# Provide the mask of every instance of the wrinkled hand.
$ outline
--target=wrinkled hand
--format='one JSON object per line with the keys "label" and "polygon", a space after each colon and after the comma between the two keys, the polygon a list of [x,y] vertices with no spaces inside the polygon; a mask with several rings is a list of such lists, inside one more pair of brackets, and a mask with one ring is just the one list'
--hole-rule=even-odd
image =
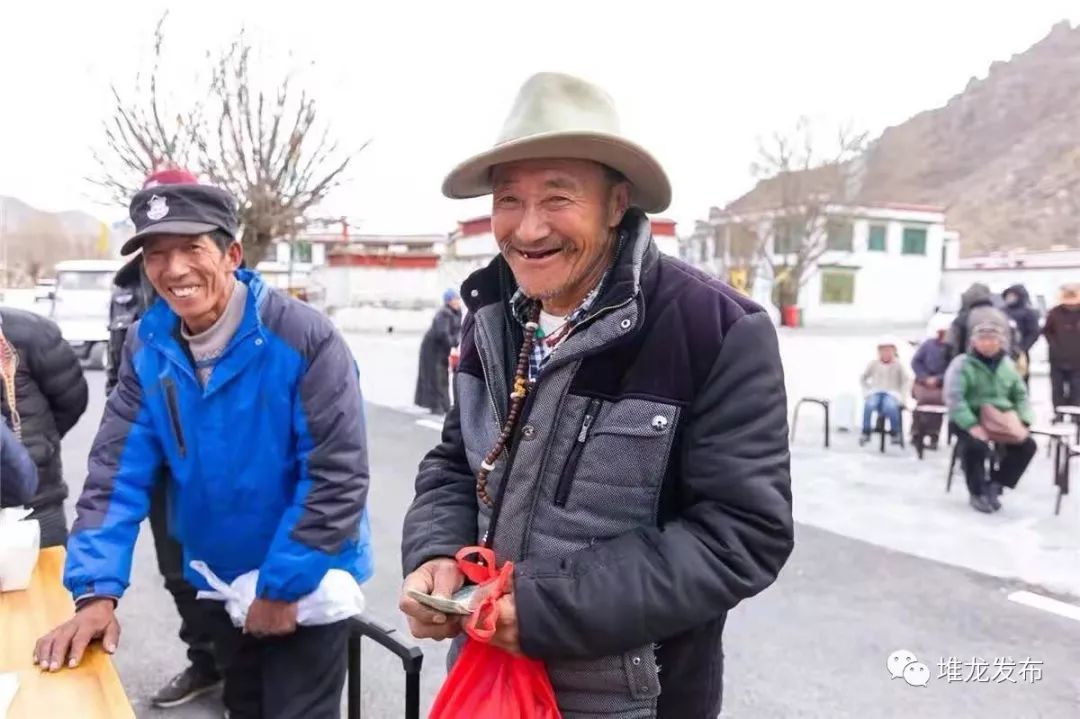
{"label": "wrinkled hand", "polygon": [[518,656],[524,655],[520,646],[516,612],[516,603],[512,594],[507,594],[499,598],[497,605],[499,614],[496,626],[496,631],[490,640],[490,644]]}
{"label": "wrinkled hand", "polygon": [[244,632],[253,636],[260,638],[288,635],[294,633],[297,627],[297,603],[258,598],[253,601],[248,611],[244,628]]}
{"label": "wrinkled hand", "polygon": [[982,442],[987,443],[989,442],[989,436],[985,429],[980,425],[976,425],[968,432],[972,437]]}
{"label": "wrinkled hand", "polygon": [[461,632],[461,616],[450,616],[427,607],[408,595],[408,589],[435,596],[449,599],[451,595],[463,586],[465,578],[454,558],[438,558],[426,562],[405,578],[398,608],[407,616],[410,630],[414,637],[440,640],[454,637]]}
{"label": "wrinkled hand", "polygon": [[104,650],[111,655],[118,647],[121,628],[115,616],[115,604],[113,599],[103,598],[87,602],[73,617],[38,640],[34,649],[33,660],[35,665],[46,671],[55,672],[65,665],[70,668],[77,667],[90,643],[101,638]]}

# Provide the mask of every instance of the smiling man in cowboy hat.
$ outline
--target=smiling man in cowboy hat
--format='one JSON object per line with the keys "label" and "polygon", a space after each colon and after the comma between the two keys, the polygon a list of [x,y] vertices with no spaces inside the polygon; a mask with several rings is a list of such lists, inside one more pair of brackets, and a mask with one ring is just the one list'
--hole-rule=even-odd
{"label": "smiling man in cowboy hat", "polygon": [[502,599],[494,645],[545,661],[563,716],[615,719],[716,717],[723,687],[721,636],[728,609],[771,584],[793,548],[785,389],[775,333],[765,311],[721,282],[657,251],[646,213],[666,210],[671,195],[667,176],[648,152],[621,136],[613,103],[604,91],[575,77],[544,73],[525,82],[495,147],[461,164],[447,177],[443,189],[450,198],[493,195],[492,228],[502,254],[464,282],[462,296],[469,309],[463,328],[455,404],[446,419],[441,443],[423,459],[416,482],[416,496],[404,522],[403,561],[406,578],[401,603],[414,635],[439,639],[460,636],[460,621],[424,608],[407,590],[447,596],[464,582],[452,557],[464,546],[489,543],[499,559],[515,562],[511,594]]}

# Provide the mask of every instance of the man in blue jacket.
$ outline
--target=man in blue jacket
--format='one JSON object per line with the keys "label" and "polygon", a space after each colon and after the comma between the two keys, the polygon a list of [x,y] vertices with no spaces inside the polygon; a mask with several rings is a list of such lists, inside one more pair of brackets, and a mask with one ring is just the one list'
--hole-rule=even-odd
{"label": "man in blue jacket", "polygon": [[[116,651],[120,629],[113,610],[129,582],[132,553],[140,522],[147,516],[154,483],[168,468],[169,529],[184,548],[185,564],[201,559],[226,583],[254,569],[259,571],[256,595],[243,630],[233,627],[220,604],[214,614],[214,642],[225,683],[223,700],[232,718],[337,716],[345,675],[346,630],[343,625],[297,627],[297,601],[316,589],[329,569],[344,569],[362,583],[372,572],[370,533],[365,514],[368,474],[363,410],[355,363],[343,339],[321,313],[266,286],[257,274],[242,269],[234,199],[226,192],[201,184],[151,187],[134,195],[129,211],[138,232],[122,248],[123,255],[143,250],[144,269],[159,298],[127,335],[116,389],[111,394],[89,458],[89,472],[69,542],[65,583],[76,599],[76,616],[37,642],[34,661],[50,671],[78,664],[89,642],[101,638],[106,652]],[[201,576],[188,569],[186,576],[198,589],[209,589]]]}

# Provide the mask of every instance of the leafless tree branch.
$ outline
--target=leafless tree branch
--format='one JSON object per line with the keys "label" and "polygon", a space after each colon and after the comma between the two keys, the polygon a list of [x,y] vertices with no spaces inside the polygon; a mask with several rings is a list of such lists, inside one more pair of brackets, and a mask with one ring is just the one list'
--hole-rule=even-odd
{"label": "leafless tree branch", "polygon": [[182,111],[171,111],[165,98],[175,97],[163,84],[166,12],[157,22],[148,79],[138,72],[130,92],[112,87],[114,107],[103,128],[103,145],[92,152],[98,172],[88,180],[112,201],[126,205],[150,172],[164,164],[195,169],[209,182],[226,188],[238,198],[243,241],[249,264],[257,264],[272,241],[295,232],[305,224],[305,217],[340,185],[352,160],[368,143],[353,152],[343,151],[319,115],[315,99],[302,89],[296,90],[294,78],[288,75],[268,92],[258,86],[252,70],[253,48],[243,28],[226,48],[216,54],[207,54],[207,87],[195,95],[201,99]]}

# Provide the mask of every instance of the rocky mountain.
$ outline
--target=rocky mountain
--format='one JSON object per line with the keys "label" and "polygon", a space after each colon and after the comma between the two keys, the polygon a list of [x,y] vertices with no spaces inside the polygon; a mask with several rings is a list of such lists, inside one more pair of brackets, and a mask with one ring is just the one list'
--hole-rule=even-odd
{"label": "rocky mountain", "polygon": [[[805,184],[836,189],[844,183],[839,176],[858,176],[856,201],[930,204],[946,206],[948,227],[960,231],[962,252],[967,255],[1012,248],[1048,249],[1054,246],[1080,247],[1080,27],[1074,28],[1066,21],[1054,26],[1044,39],[1006,62],[993,62],[985,78],[972,78],[965,89],[939,108],[922,112],[902,124],[887,129],[853,165],[816,172]],[[772,187],[767,181],[729,207],[736,211],[770,205]]]}
{"label": "rocky mountain", "polygon": [[[7,265],[7,283],[12,286],[31,284],[37,277],[50,275],[56,262],[68,259],[87,259],[108,256],[101,252],[102,223],[95,217],[80,211],[52,213],[36,209],[16,198],[0,196],[0,266]],[[0,285],[4,284],[5,277],[0,273]]]}

